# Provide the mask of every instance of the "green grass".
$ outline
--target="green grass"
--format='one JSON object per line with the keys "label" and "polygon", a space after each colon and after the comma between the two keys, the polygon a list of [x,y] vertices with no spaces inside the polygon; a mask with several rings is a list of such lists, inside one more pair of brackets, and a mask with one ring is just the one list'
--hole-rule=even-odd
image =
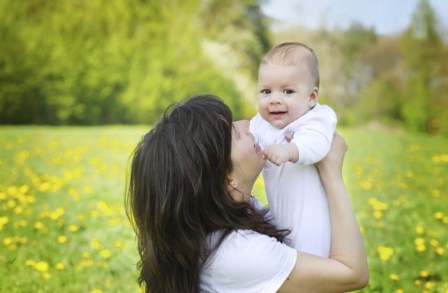
{"label": "green grass", "polygon": [[[146,129],[142,127],[117,127],[0,127],[0,292],[137,292],[135,264],[138,260],[135,239],[123,209],[123,197],[125,189],[125,171],[130,153]],[[341,129],[349,145],[344,168],[345,179],[351,195],[353,205],[364,235],[369,259],[371,278],[370,285],[361,292],[448,292],[448,139],[444,138],[357,129]],[[263,184],[258,180],[254,192],[264,201]]]}

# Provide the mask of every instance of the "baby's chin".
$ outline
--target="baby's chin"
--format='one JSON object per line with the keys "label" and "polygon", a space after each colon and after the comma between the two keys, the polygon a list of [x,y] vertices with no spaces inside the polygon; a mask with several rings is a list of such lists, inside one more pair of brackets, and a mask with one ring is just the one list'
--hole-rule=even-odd
{"label": "baby's chin", "polygon": [[281,120],[273,120],[268,122],[275,128],[279,130],[281,130],[283,129],[291,123],[293,122],[293,120],[291,121],[285,120],[279,121]]}

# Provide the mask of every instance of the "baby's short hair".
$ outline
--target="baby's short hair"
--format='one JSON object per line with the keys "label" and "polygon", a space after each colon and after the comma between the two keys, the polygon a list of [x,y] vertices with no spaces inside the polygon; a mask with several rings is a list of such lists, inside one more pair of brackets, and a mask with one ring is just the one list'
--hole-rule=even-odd
{"label": "baby's short hair", "polygon": [[311,48],[305,44],[300,42],[284,42],[286,43],[281,43],[274,47],[266,53],[261,62],[261,64],[265,64],[272,63],[287,66],[298,65],[299,62],[304,62],[307,66],[310,73],[314,81],[314,86],[319,87],[320,79],[319,68],[319,64],[317,56]]}

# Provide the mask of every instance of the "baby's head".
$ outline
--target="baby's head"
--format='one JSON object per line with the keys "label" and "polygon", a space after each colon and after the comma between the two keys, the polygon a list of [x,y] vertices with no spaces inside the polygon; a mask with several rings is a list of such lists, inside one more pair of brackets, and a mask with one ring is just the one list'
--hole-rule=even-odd
{"label": "baby's head", "polygon": [[282,43],[271,49],[264,57],[261,62],[259,70],[258,93],[259,91],[259,111],[263,118],[275,127],[281,129],[303,115],[316,104],[318,98],[319,80],[319,70],[318,59],[312,50],[304,44],[295,42],[291,43]]}

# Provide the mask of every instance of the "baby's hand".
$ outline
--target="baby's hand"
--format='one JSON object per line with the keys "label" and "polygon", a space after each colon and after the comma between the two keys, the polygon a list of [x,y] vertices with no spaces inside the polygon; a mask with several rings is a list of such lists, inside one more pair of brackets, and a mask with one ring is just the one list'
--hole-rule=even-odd
{"label": "baby's hand", "polygon": [[289,132],[285,134],[285,138],[288,143],[291,142],[294,137],[294,133],[293,132]]}
{"label": "baby's hand", "polygon": [[279,166],[286,162],[290,160],[290,152],[291,152],[290,148],[289,143],[287,144],[275,144],[268,147],[264,152],[265,158],[272,162],[274,164],[278,166]]}

